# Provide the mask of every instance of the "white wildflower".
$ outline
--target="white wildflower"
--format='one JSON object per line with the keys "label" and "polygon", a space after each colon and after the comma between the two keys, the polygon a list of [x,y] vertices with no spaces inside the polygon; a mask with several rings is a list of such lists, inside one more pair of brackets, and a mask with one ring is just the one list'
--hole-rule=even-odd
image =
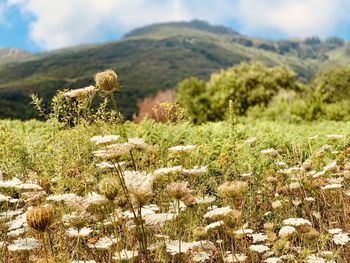
{"label": "white wildflower", "polygon": [[114,256],[113,257],[114,260],[124,261],[125,260],[132,260],[134,258],[138,256],[138,251],[124,250],[119,251],[115,252]]}
{"label": "white wildflower", "polygon": [[340,245],[346,245],[350,240],[349,235],[346,233],[340,233],[333,235],[333,238],[332,239],[335,244]]}
{"label": "white wildflower", "polygon": [[272,258],[267,258],[265,261],[265,263],[275,263],[282,262],[281,258],[277,257],[270,257]]}
{"label": "white wildflower", "polygon": [[82,200],[82,206],[85,208],[87,208],[94,205],[100,205],[106,202],[108,200],[105,197],[95,192],[89,192]]}
{"label": "white wildflower", "polygon": [[329,139],[337,140],[338,139],[344,139],[345,137],[345,135],[341,134],[330,134],[325,136]]}
{"label": "white wildflower", "polygon": [[254,230],[246,228],[242,228],[240,229],[239,229],[235,231],[234,232],[235,235],[244,235],[253,234]]}
{"label": "white wildflower", "polygon": [[133,148],[137,148],[139,149],[144,148],[146,147],[146,143],[145,143],[144,139],[140,138],[128,138],[128,142]]}
{"label": "white wildflower", "polygon": [[243,254],[233,254],[229,252],[224,258],[224,262],[227,263],[228,263],[245,262],[247,258],[247,256]]}
{"label": "white wildflower", "polygon": [[68,236],[73,237],[85,237],[89,235],[93,230],[91,229],[92,228],[84,227],[80,229],[71,227],[67,231]]}
{"label": "white wildflower", "polygon": [[196,198],[196,202],[198,205],[203,204],[209,204],[214,203],[216,199],[215,197],[205,196],[203,197]]}
{"label": "white wildflower", "polygon": [[263,253],[270,250],[270,248],[265,245],[251,245],[250,244],[249,249],[255,252],[262,253]]}
{"label": "white wildflower", "polygon": [[311,226],[312,225],[310,221],[302,218],[289,218],[283,221],[284,225],[296,226],[309,225]]}
{"label": "white wildflower", "polygon": [[283,206],[282,202],[279,200],[275,200],[277,201],[272,202],[272,208],[275,209],[279,208]]}
{"label": "white wildflower", "polygon": [[207,232],[210,230],[218,228],[223,225],[224,225],[224,222],[222,221],[219,221],[212,223],[206,226],[205,226],[204,230]]}
{"label": "white wildflower", "polygon": [[306,262],[307,263],[324,263],[328,262],[324,259],[320,257],[314,255],[310,255],[305,258]]}
{"label": "white wildflower", "polygon": [[4,195],[0,193],[0,202],[6,202],[10,201],[11,197],[7,196]]}
{"label": "white wildflower", "polygon": [[244,143],[249,144],[250,144],[254,143],[257,139],[257,137],[250,137],[252,138],[248,138],[248,139],[244,141]]}
{"label": "white wildflower", "polygon": [[110,249],[110,247],[116,242],[113,242],[113,239],[109,237],[103,237],[99,239],[98,240],[96,243],[92,244],[88,244],[88,247],[93,248],[100,250],[106,250]]}
{"label": "white wildflower", "polygon": [[321,188],[323,190],[330,190],[342,188],[342,185],[340,184],[329,184]]}
{"label": "white wildflower", "polygon": [[232,209],[232,208],[228,207],[230,206],[225,206],[227,207],[216,208],[212,210],[207,212],[204,216],[204,218],[209,218],[209,219],[217,217],[224,216],[233,210]]}
{"label": "white wildflower", "polygon": [[265,155],[267,155],[273,157],[277,156],[278,154],[277,150],[276,150],[272,148],[268,148],[268,149],[261,150],[260,152]]}
{"label": "white wildflower", "polygon": [[314,202],[315,200],[315,198],[313,197],[307,197],[303,200],[310,202]]}
{"label": "white wildflower", "polygon": [[17,187],[22,184],[22,181],[15,177],[10,180],[5,181],[1,180],[0,181],[0,188],[13,188]]}
{"label": "white wildflower", "polygon": [[160,214],[147,215],[144,217],[145,223],[146,225],[153,226],[161,226],[166,222],[174,219],[177,216],[173,213],[158,213]]}
{"label": "white wildflower", "polygon": [[185,146],[178,145],[180,146],[175,146],[168,148],[168,151],[174,153],[185,153],[190,152],[198,147],[195,145],[183,145]]}
{"label": "white wildflower", "polygon": [[323,171],[328,172],[337,170],[338,166],[337,167],[337,162],[338,161],[334,160],[331,162],[323,168]]}
{"label": "white wildflower", "polygon": [[94,136],[89,140],[95,143],[96,145],[105,144],[109,143],[114,142],[120,139],[120,136],[118,135],[106,135],[102,136]]}
{"label": "white wildflower", "polygon": [[210,254],[204,251],[198,251],[200,252],[196,252],[192,258],[192,261],[195,262],[208,262],[206,261],[210,260]]}
{"label": "white wildflower", "polygon": [[141,199],[150,194],[151,194],[153,185],[153,177],[152,175],[145,172],[129,171],[125,171],[124,173],[124,177],[125,183],[130,193],[133,194],[136,198]]}
{"label": "white wildflower", "polygon": [[254,233],[256,234],[252,234],[248,235],[254,240],[252,242],[253,244],[266,241],[267,239],[267,235],[266,235],[262,233]]}
{"label": "white wildflower", "polygon": [[182,166],[176,166],[172,167],[160,168],[154,171],[154,175],[157,176],[173,174],[180,173],[182,170],[183,169]]}
{"label": "white wildflower", "polygon": [[199,176],[205,174],[207,171],[207,166],[204,166],[200,167],[196,166],[192,169],[184,169],[182,170],[182,174],[189,176]]}
{"label": "white wildflower", "polygon": [[64,93],[63,92],[63,96],[72,98],[77,97],[83,97],[93,93],[96,89],[97,88],[91,85],[92,86],[90,86],[83,88],[71,90]]}
{"label": "white wildflower", "polygon": [[332,228],[334,229],[329,229],[328,232],[332,235],[333,235],[337,234],[342,233],[343,230],[339,228]]}
{"label": "white wildflower", "polygon": [[20,239],[15,240],[9,245],[8,246],[9,251],[20,251],[31,250],[36,248],[40,246],[39,245],[38,241],[34,238],[23,238],[25,239],[20,238]]}
{"label": "white wildflower", "polygon": [[286,237],[292,235],[295,231],[296,233],[296,231],[295,227],[291,226],[284,226],[280,229],[279,234],[279,236],[282,237]]}
{"label": "white wildflower", "polygon": [[64,202],[76,200],[76,201],[80,201],[82,198],[79,196],[73,193],[66,193],[68,194],[63,194],[51,195],[46,198],[47,201],[60,202]]}

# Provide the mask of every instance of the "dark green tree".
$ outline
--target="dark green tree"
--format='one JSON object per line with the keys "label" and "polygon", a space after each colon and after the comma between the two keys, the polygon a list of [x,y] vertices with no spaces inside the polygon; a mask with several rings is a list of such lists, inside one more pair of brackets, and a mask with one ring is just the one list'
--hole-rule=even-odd
{"label": "dark green tree", "polygon": [[326,69],[318,73],[313,80],[311,85],[313,89],[313,91],[322,97],[323,102],[332,103],[344,100],[350,98],[350,67],[338,65],[331,68]]}

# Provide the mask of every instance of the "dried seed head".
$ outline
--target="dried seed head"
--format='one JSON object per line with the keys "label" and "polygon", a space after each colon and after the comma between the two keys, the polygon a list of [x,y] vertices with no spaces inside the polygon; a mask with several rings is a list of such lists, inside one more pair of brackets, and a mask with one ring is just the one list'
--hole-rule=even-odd
{"label": "dried seed head", "polygon": [[272,222],[267,222],[269,223],[264,223],[263,227],[264,227],[265,230],[269,231],[273,231],[274,227],[274,223]]}
{"label": "dried seed head", "polygon": [[40,232],[44,232],[48,228],[52,221],[54,213],[54,209],[53,206],[49,205],[41,205],[43,206],[36,207],[28,211],[26,215],[27,224],[32,228]]}
{"label": "dried seed head", "polygon": [[197,203],[195,198],[189,193],[187,193],[183,198],[183,200],[184,204],[188,207],[192,207],[196,205]]}
{"label": "dried seed head", "polygon": [[96,74],[95,77],[96,86],[102,91],[107,92],[113,92],[113,91],[118,89],[118,77],[116,73],[112,70],[109,69],[109,70],[104,71]]}
{"label": "dried seed head", "polygon": [[180,200],[184,198],[189,192],[188,188],[188,182],[173,182],[167,186],[167,190],[170,197],[177,199],[175,200]]}
{"label": "dried seed head", "polygon": [[312,168],[312,161],[309,159],[308,159],[304,161],[302,165],[303,168],[307,171],[311,170]]}
{"label": "dried seed head", "polygon": [[233,209],[224,216],[223,220],[227,226],[233,228],[240,224],[241,216],[241,212],[239,210]]}
{"label": "dried seed head", "polygon": [[236,198],[240,197],[248,191],[248,183],[243,181],[229,181],[231,182],[226,182],[222,184],[218,187],[218,191],[221,196],[228,198]]}
{"label": "dried seed head", "polygon": [[193,235],[195,239],[195,240],[202,239],[206,236],[206,232],[204,227],[196,227],[193,231]]}
{"label": "dried seed head", "polygon": [[119,183],[117,179],[109,177],[110,178],[105,178],[99,182],[99,192],[103,195],[109,200],[114,200],[117,195],[119,191]]}

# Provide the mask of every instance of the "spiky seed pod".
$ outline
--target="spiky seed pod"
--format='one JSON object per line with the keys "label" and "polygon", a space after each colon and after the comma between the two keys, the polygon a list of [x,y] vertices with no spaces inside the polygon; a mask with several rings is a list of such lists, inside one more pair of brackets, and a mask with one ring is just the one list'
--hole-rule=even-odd
{"label": "spiky seed pod", "polygon": [[95,77],[96,86],[102,91],[107,92],[112,92],[118,89],[118,77],[116,73],[112,70],[109,69],[109,70],[104,71],[96,74]]}
{"label": "spiky seed pod", "polygon": [[230,181],[222,184],[218,187],[218,192],[219,192],[221,196],[228,198],[238,198],[244,195],[248,190],[248,183],[244,181]]}
{"label": "spiky seed pod", "polygon": [[54,209],[52,205],[43,205],[34,208],[28,211],[26,215],[26,219],[28,226],[29,226],[35,230],[40,232],[44,232],[48,228],[52,221],[54,214]]}
{"label": "spiky seed pod", "polygon": [[187,193],[183,198],[182,200],[187,207],[194,207],[197,203],[195,198],[189,193]]}
{"label": "spiky seed pod", "polygon": [[233,228],[237,227],[240,223],[241,219],[241,215],[242,215],[241,211],[234,209],[233,210],[229,212],[224,216],[223,220],[227,226]]}
{"label": "spiky seed pod", "polygon": [[189,192],[188,187],[187,189],[188,183],[189,182],[173,182],[167,186],[168,195],[171,197],[177,199],[175,200],[180,200],[184,198]]}
{"label": "spiky seed pod", "polygon": [[99,182],[99,192],[103,195],[109,200],[111,201],[115,199],[115,198],[118,194],[119,190],[119,184],[118,179],[109,177],[110,178],[105,178]]}

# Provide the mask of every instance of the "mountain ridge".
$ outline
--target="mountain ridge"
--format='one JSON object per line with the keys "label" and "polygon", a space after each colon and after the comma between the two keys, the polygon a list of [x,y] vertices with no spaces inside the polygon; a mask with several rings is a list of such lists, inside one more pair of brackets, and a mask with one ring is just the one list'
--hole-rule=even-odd
{"label": "mountain ridge", "polygon": [[286,65],[297,72],[300,80],[306,82],[320,69],[336,64],[350,64],[350,47],[348,42],[338,38],[329,38],[323,41],[316,37],[299,40],[283,40],[275,41],[250,37],[242,35],[232,29],[221,26],[214,26],[202,21],[195,20],[190,22],[175,22],[152,25],[133,30],[120,40],[101,44],[84,45],[47,52],[32,56],[22,61],[13,61],[0,66],[0,103],[7,106],[0,110],[0,117],[23,118],[36,117],[29,104],[29,94],[36,93],[47,101],[55,94],[57,89],[72,88],[78,88],[93,83],[93,75],[97,72],[111,67],[118,72],[123,88],[117,96],[122,110],[127,119],[137,112],[136,103],[144,97],[154,94],[159,90],[175,88],[176,83],[189,76],[196,76],[206,80],[212,72],[246,61],[260,61],[268,66],[281,65]]}

